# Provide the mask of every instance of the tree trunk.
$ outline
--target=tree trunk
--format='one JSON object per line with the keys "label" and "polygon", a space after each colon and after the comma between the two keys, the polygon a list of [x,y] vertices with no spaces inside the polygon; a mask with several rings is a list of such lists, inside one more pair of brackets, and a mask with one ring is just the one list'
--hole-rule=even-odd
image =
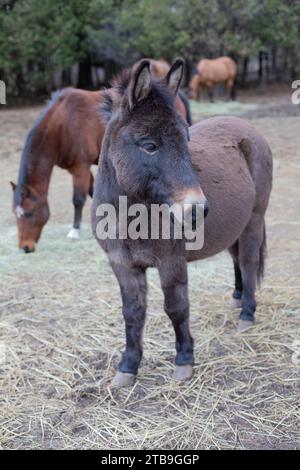
{"label": "tree trunk", "polygon": [[248,71],[249,57],[247,56],[243,59],[242,70],[242,76],[241,78],[242,86],[245,86],[246,84],[247,79],[248,75]]}

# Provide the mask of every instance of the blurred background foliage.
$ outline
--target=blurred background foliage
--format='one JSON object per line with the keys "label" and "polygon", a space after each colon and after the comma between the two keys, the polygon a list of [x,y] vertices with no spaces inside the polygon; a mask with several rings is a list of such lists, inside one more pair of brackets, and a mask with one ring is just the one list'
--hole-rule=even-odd
{"label": "blurred background foliage", "polygon": [[96,71],[101,67],[105,72],[104,78],[98,80],[106,83],[118,69],[131,64],[142,57],[163,58],[169,61],[181,54],[187,61],[188,76],[193,72],[193,68],[201,58],[230,55],[238,62],[241,82],[246,83],[249,63],[255,57],[258,65],[257,79],[277,81],[295,79],[300,72],[300,0],[294,0],[95,0],[0,0],[0,78],[6,82],[9,93],[16,96],[45,94],[56,86],[72,84],[91,89],[99,84],[91,72],[92,66]]}

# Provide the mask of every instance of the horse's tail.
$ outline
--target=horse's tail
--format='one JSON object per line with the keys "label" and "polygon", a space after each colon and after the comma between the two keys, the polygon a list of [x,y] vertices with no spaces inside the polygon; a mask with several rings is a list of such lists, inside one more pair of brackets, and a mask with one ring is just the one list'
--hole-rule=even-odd
{"label": "horse's tail", "polygon": [[263,230],[263,238],[262,243],[260,247],[259,254],[259,264],[257,272],[257,279],[259,286],[264,276],[265,261],[267,245],[266,244],[266,232],[265,223],[264,221]]}
{"label": "horse's tail", "polygon": [[186,113],[186,120],[189,126],[193,125],[192,124],[192,121],[190,105],[189,100],[185,92],[181,90],[179,90],[179,96],[184,105]]}

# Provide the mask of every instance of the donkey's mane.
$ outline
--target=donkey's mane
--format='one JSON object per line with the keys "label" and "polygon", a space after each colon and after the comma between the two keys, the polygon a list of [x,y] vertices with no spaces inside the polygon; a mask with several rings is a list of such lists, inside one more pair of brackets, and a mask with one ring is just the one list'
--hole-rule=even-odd
{"label": "donkey's mane", "polygon": [[[111,83],[111,88],[107,89],[102,92],[102,102],[100,106],[100,113],[102,118],[107,122],[109,121],[112,115],[115,106],[119,105],[128,88],[130,82],[132,70],[133,69],[129,68],[122,71],[116,76],[113,79]],[[167,106],[173,106],[174,102],[173,97],[165,83],[161,80],[157,80],[152,76],[152,91],[153,91],[160,95],[165,102]]]}
{"label": "donkey's mane", "polygon": [[131,70],[132,69],[128,68],[121,71],[118,75],[114,77],[111,83],[111,88],[107,89],[102,92],[102,101],[100,107],[100,113],[102,118],[107,122],[110,120],[113,110],[114,106],[113,93],[120,99],[125,93],[128,87],[130,80],[131,74]]}
{"label": "donkey's mane", "polygon": [[27,135],[24,147],[22,153],[20,166],[18,180],[18,190],[15,194],[15,203],[20,206],[22,202],[21,191],[21,187],[26,184],[27,178],[27,172],[29,160],[31,153],[33,141],[35,136],[36,132],[50,109],[62,98],[66,95],[69,89],[65,88],[52,93],[51,97],[46,106],[42,111],[34,123]]}

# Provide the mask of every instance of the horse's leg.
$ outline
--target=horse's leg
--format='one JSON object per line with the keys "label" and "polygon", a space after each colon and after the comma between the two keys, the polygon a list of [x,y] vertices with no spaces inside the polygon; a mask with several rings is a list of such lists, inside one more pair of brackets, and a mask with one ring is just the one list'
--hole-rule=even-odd
{"label": "horse's leg", "polygon": [[189,326],[189,310],[188,291],[187,268],[185,259],[179,258],[173,258],[168,261],[163,261],[159,268],[159,273],[161,281],[161,285],[164,293],[164,307],[167,314],[171,320],[174,328],[176,340],[176,357],[175,362],[176,366],[173,376],[174,379],[183,381],[191,378],[194,363],[193,344],[193,340],[190,333]]}
{"label": "horse's leg", "polygon": [[196,101],[200,102],[198,101],[200,101],[201,89],[201,85],[199,84],[197,89],[196,96]]}
{"label": "horse's leg", "polygon": [[239,261],[239,245],[238,240],[229,250],[233,260],[235,280],[235,288],[232,296],[232,300],[230,306],[233,309],[242,307],[242,297],[243,289],[242,276]]}
{"label": "horse's leg", "polygon": [[207,86],[209,98],[211,103],[215,102],[214,101],[213,90],[213,83],[209,81],[208,83],[207,81]]}
{"label": "horse's leg", "polygon": [[111,266],[118,280],[120,287],[123,305],[123,314],[125,322],[126,340],[126,347],[121,360],[118,366],[118,371],[113,380],[112,385],[118,387],[132,385],[135,379],[142,357],[142,339],[146,313],[146,303],[147,289],[146,274],[144,269],[135,267],[130,268],[122,264],[112,262]]}
{"label": "horse's leg", "polygon": [[248,328],[254,324],[255,318],[256,302],[255,295],[257,278],[263,264],[263,247],[265,242],[264,231],[264,217],[260,214],[254,213],[246,228],[239,239],[239,260],[242,276],[243,285],[242,308],[239,318],[238,330],[242,331]]}
{"label": "horse's leg", "polygon": [[89,167],[81,166],[71,170],[73,181],[73,195],[74,217],[73,226],[68,234],[68,238],[75,240],[80,240],[80,229],[82,217],[82,212],[86,199],[88,193],[90,188],[90,171]]}
{"label": "horse's leg", "polygon": [[234,99],[233,94],[234,80],[231,78],[230,78],[226,80],[226,85],[227,97],[227,101],[233,100]]}

